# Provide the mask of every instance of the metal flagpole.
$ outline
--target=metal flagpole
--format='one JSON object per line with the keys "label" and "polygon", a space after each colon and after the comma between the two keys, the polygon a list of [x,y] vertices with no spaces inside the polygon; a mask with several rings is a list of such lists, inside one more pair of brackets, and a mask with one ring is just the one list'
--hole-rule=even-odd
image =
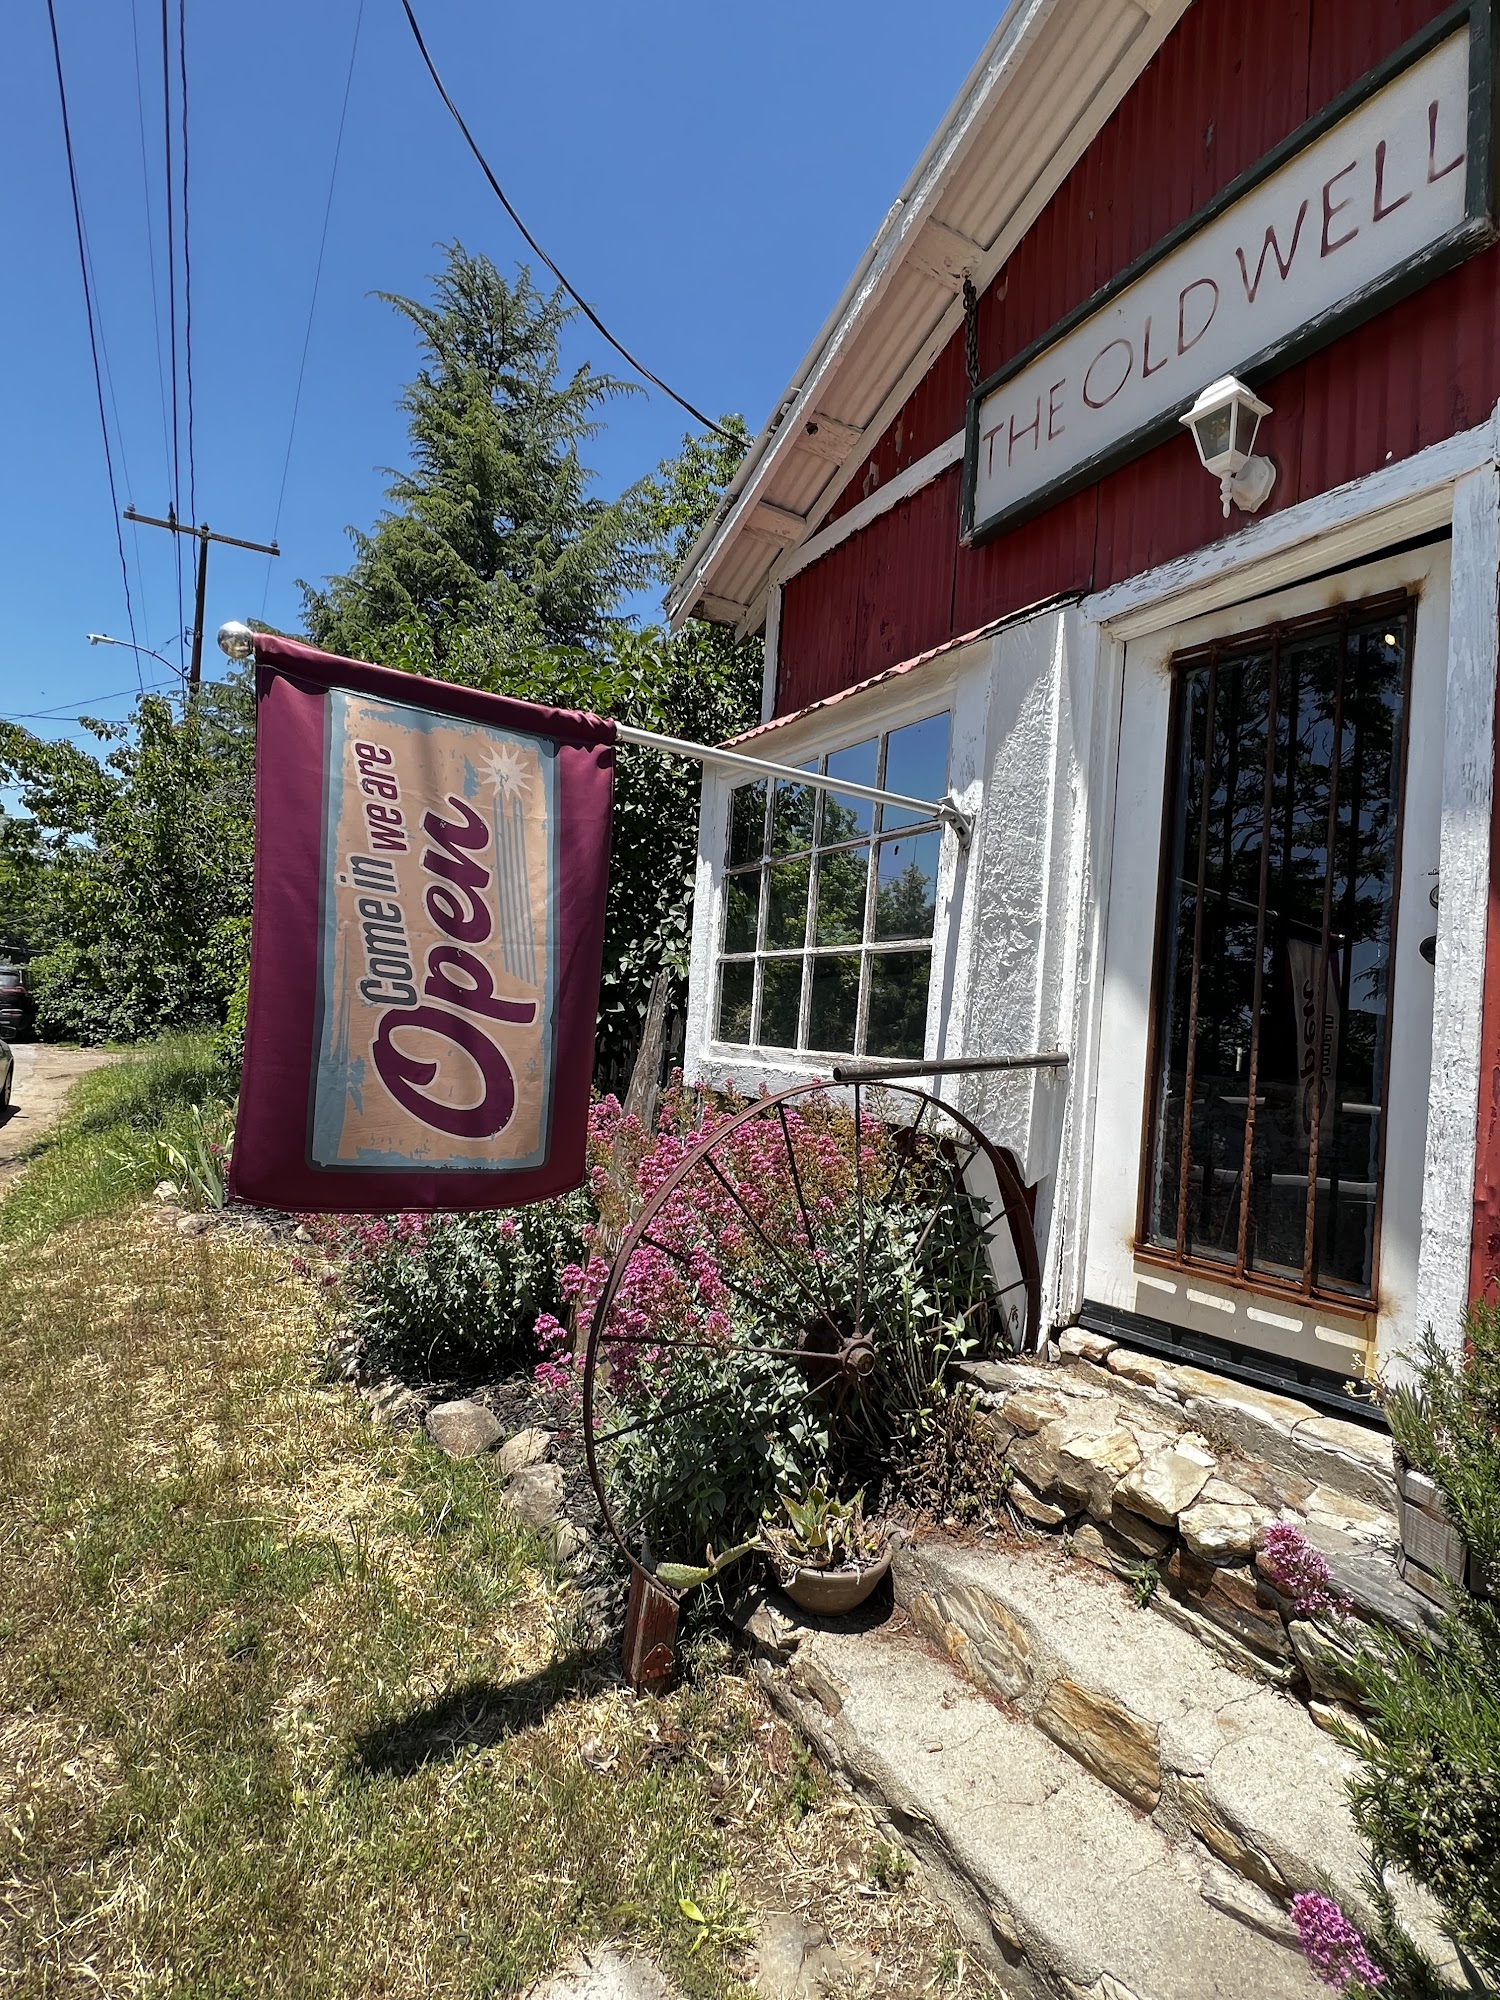
{"label": "metal flagpole", "polygon": [[972,824],[950,796],[935,802],[802,769],[718,747],[702,745],[617,723],[615,729],[618,741],[677,755],[704,764],[714,764],[747,771],[758,777],[769,776],[817,789],[897,807],[940,820],[953,828],[962,843],[967,845]]}
{"label": "metal flagpole", "polygon": [[[904,809],[937,820],[953,829],[961,845],[967,848],[973,824],[950,795],[936,802],[759,758],[726,748],[704,745],[615,722],[614,728],[617,741],[696,761],[745,771],[757,778],[771,777],[815,789]],[[253,654],[255,633],[237,620],[220,627],[218,645],[233,659],[247,659]]]}

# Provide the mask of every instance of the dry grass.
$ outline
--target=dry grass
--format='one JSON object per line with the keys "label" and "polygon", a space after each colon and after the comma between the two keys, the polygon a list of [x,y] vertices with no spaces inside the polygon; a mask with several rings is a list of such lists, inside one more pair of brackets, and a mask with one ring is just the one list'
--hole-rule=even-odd
{"label": "dry grass", "polygon": [[[742,1995],[743,1939],[759,1909],[798,1909],[872,1955],[863,1992],[992,1991],[962,1960],[949,1924],[908,1881],[861,1811],[823,1781],[719,1647],[704,1641],[690,1682],[665,1704],[638,1703],[617,1684],[612,1663],[580,1652],[567,1585],[500,1511],[488,1462],[450,1463],[418,1437],[374,1426],[354,1397],[315,1378],[323,1308],[277,1251],[221,1231],[187,1239],[141,1210],[84,1223],[9,1254],[0,1293],[0,1491],[0,1989],[20,1995],[381,2000],[517,1994],[581,1943],[618,1936],[658,1953],[690,1996]],[[706,1938],[682,1913],[685,1897],[709,1919]]]}

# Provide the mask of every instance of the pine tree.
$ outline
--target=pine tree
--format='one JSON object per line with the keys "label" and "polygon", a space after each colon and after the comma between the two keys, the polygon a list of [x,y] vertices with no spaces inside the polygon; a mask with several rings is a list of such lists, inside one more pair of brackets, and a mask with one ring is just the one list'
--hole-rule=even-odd
{"label": "pine tree", "polygon": [[564,376],[560,340],[574,312],[560,291],[542,294],[523,265],[510,282],[486,259],[452,244],[429,304],[387,292],[380,295],[412,324],[425,360],[402,397],[411,445],[410,468],[390,473],[390,509],[369,534],[351,529],[356,561],[322,591],[303,584],[309,635],[329,651],[378,658],[395,627],[420,627],[435,671],[442,673],[458,633],[488,626],[516,644],[588,646],[606,637],[623,596],[647,581],[656,565],[640,534],[643,524],[634,494],[608,502],[593,495],[581,452],[601,428],[601,409],[633,388],[584,364]]}

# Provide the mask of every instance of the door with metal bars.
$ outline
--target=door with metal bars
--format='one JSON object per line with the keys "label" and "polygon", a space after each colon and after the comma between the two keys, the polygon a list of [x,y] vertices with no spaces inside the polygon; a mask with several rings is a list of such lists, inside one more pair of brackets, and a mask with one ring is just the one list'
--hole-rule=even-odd
{"label": "door with metal bars", "polygon": [[1374,1303],[1379,1285],[1383,1173],[1387,1143],[1402,799],[1416,604],[1405,591],[1217,641],[1174,656],[1137,1254],[1189,1270],[1196,1268],[1304,1299]]}

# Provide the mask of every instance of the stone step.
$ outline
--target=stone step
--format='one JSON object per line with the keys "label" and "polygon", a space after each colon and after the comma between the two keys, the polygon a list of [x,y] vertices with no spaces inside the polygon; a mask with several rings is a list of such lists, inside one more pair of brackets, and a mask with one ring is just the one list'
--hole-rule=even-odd
{"label": "stone step", "polygon": [[1357,1763],[1294,1698],[1238,1673],[1179,1625],[1139,1608],[1121,1583],[1048,1545],[1018,1549],[968,1549],[934,1538],[899,1550],[894,1572],[897,1602],[924,1636],[945,1650],[977,1686],[1003,1698],[1110,1788],[1154,1820],[1167,1838],[1199,1847],[1283,1904],[1298,1890],[1319,1890],[1330,1880],[1352,1914],[1360,1909],[1365,1859],[1349,1813],[1345,1786]]}
{"label": "stone step", "polygon": [[1132,1805],[1022,1713],[1004,1706],[895,1622],[863,1630],[805,1625],[781,1635],[784,1665],[764,1656],[758,1666],[776,1703],[917,1855],[972,1942],[1017,2000],[1309,2000],[1323,1992],[1273,1903],[1220,1866],[1205,1848],[1174,1839],[1149,1811]]}

